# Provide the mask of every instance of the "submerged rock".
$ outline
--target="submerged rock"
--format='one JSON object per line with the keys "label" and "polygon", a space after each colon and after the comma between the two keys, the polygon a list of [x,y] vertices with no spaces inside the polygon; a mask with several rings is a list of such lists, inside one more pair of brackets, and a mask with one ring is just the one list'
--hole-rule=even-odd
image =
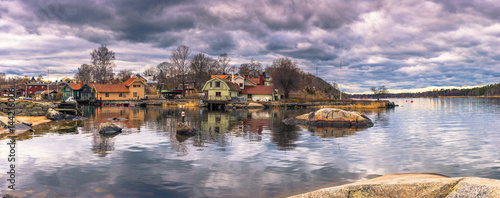
{"label": "submerged rock", "polygon": [[178,122],[177,125],[177,134],[182,135],[193,136],[197,134],[197,130],[191,127],[184,123],[180,122]]}
{"label": "submerged rock", "polygon": [[99,127],[99,133],[103,135],[114,135],[120,133],[121,133],[122,129],[115,124],[113,123],[101,123]]}
{"label": "submerged rock", "polygon": [[283,122],[288,125],[295,125],[295,124],[321,127],[325,126],[326,127],[368,127],[373,126],[373,122],[370,119],[358,112],[341,110],[342,109],[328,108],[324,108],[317,111],[301,115],[294,118],[289,118],[284,120]]}

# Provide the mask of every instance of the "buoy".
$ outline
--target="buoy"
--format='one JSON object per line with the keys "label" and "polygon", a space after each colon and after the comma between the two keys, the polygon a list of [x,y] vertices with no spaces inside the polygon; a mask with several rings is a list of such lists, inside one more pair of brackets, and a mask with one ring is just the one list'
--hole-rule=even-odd
{"label": "buoy", "polygon": [[413,100],[410,102],[413,103]]}
{"label": "buoy", "polygon": [[122,107],[124,107],[123,103],[121,106]]}
{"label": "buoy", "polygon": [[117,104],[115,104],[115,107],[117,107]]}
{"label": "buoy", "polygon": [[128,106],[130,109],[130,104]]}
{"label": "buoy", "polygon": [[185,117],[183,116],[185,116],[185,112],[183,111],[181,114],[181,116]]}
{"label": "buoy", "polygon": [[108,107],[110,107],[110,104],[108,104]]}
{"label": "buoy", "polygon": [[102,108],[104,105],[105,104],[102,104]]}
{"label": "buoy", "polygon": [[407,101],[408,100],[404,101],[407,102]]}

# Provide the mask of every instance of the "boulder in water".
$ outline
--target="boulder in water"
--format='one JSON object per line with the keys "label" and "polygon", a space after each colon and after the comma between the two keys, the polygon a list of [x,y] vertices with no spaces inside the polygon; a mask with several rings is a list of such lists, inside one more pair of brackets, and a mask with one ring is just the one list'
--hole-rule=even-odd
{"label": "boulder in water", "polygon": [[323,126],[328,127],[369,127],[373,126],[373,122],[370,119],[358,112],[341,110],[342,109],[328,108],[324,108],[317,111],[301,115],[294,118],[289,118],[282,121],[286,124],[291,125],[295,125],[295,124],[312,126],[323,127]]}
{"label": "boulder in water", "polygon": [[180,122],[178,122],[177,125],[177,134],[181,135],[192,136],[196,135],[197,134],[197,130],[191,127],[184,123]]}
{"label": "boulder in water", "polygon": [[53,121],[56,121],[65,119],[65,114],[62,113],[51,108],[50,108],[47,113],[46,117],[48,118],[46,119],[49,119]]}
{"label": "boulder in water", "polygon": [[101,123],[99,127],[99,133],[103,135],[114,135],[120,133],[121,133],[122,129],[115,124],[113,123]]}

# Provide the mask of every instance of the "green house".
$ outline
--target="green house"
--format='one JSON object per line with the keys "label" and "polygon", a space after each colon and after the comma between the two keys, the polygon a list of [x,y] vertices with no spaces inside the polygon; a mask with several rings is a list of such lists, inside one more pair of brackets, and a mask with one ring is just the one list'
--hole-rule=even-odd
{"label": "green house", "polygon": [[87,100],[95,98],[93,93],[91,93],[92,88],[91,85],[86,84],[82,83],[66,83],[61,89],[63,93],[63,97],[65,100],[72,96],[75,99]]}
{"label": "green house", "polygon": [[216,77],[214,77],[206,82],[202,89],[203,92],[205,92],[205,101],[216,101],[225,102],[230,101],[232,97],[238,97],[240,90],[239,86],[229,80]]}

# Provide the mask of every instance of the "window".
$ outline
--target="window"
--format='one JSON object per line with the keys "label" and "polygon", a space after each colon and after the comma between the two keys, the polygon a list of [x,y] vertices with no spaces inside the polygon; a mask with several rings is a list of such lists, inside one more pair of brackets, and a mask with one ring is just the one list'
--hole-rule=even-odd
{"label": "window", "polygon": [[216,92],[216,97],[221,97],[221,92]]}
{"label": "window", "polygon": [[212,82],[210,82],[210,87],[212,87]]}
{"label": "window", "polygon": [[65,93],[66,98],[67,97],[70,97],[70,93]]}
{"label": "window", "polygon": [[31,88],[33,86],[28,86],[28,88]]}
{"label": "window", "polygon": [[239,83],[239,86],[242,87],[243,87],[243,83]]}
{"label": "window", "polygon": [[29,91],[29,94],[32,94],[32,91]]}
{"label": "window", "polygon": [[137,92],[133,92],[133,97],[137,97]]}
{"label": "window", "polygon": [[137,85],[137,87],[141,87],[141,85]]}
{"label": "window", "polygon": [[220,87],[220,82],[215,82],[215,87]]}
{"label": "window", "polygon": [[67,86],[66,91],[70,91],[70,87],[68,87]]}
{"label": "window", "polygon": [[105,93],[105,97],[109,97],[109,93]]}
{"label": "window", "polygon": [[122,95],[124,94],[120,93],[119,92],[119,97],[124,97]]}
{"label": "window", "polygon": [[247,98],[251,99],[252,98],[252,94],[248,94],[247,97]]}

